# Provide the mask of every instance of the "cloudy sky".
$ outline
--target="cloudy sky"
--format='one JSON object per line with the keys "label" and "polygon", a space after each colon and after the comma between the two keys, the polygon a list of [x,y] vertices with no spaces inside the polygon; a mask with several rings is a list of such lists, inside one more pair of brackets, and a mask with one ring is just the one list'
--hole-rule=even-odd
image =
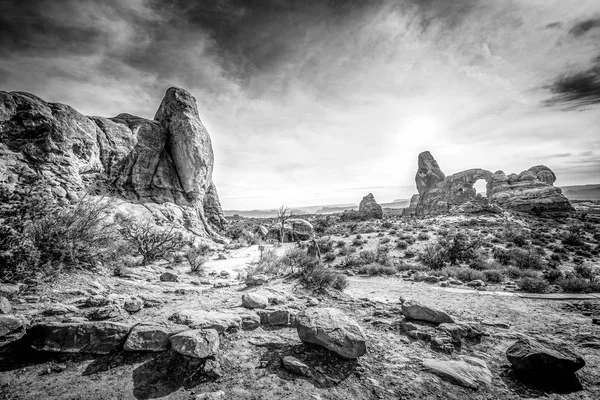
{"label": "cloudy sky", "polygon": [[201,116],[212,137],[215,154],[214,179],[225,209],[246,209],[357,202],[370,191],[381,203],[416,193],[414,181],[418,153],[429,149],[447,175],[472,167],[517,172],[542,163],[558,173],[557,185],[600,183],[600,0],[256,0],[252,1],[230,0],[106,0],[0,0],[0,90],[32,92],[48,101],[67,103],[87,115],[112,116],[124,112],[152,118],[166,88],[180,85],[196,96]]}

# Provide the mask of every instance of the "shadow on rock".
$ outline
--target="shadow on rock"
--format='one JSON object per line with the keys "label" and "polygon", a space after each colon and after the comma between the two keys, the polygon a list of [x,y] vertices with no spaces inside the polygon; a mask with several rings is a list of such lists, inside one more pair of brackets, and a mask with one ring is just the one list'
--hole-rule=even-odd
{"label": "shadow on rock", "polygon": [[183,356],[172,351],[166,351],[153,356],[146,362],[138,367],[133,371],[134,395],[137,399],[150,399],[163,397],[181,388],[190,389],[202,383],[214,380],[220,373],[214,369],[215,360],[199,359]]}
{"label": "shadow on rock", "polygon": [[[262,357],[261,362],[269,371],[275,374],[282,379],[289,380],[303,379],[311,383],[316,387],[323,388],[329,388],[337,385],[356,372],[358,365],[357,360],[351,360],[345,359],[330,351],[319,346],[308,344],[301,344],[297,345],[289,345],[277,348],[270,348],[275,351],[265,353]],[[286,356],[292,356],[308,366],[310,370],[308,374],[304,375],[299,375],[286,371],[282,365],[282,358]]]}
{"label": "shadow on rock", "polygon": [[502,379],[509,388],[522,397],[546,397],[549,392],[559,394],[566,394],[576,392],[582,390],[583,388],[579,379],[575,373],[567,374],[563,374],[559,376],[555,376],[549,375],[539,376],[531,374],[525,374],[514,370],[513,368],[508,367],[500,375]]}

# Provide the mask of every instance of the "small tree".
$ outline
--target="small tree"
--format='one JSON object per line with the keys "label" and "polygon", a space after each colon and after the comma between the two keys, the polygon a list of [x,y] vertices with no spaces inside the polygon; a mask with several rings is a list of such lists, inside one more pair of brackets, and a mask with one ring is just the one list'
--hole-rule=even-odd
{"label": "small tree", "polygon": [[280,242],[283,243],[284,239],[285,226],[285,222],[290,219],[292,216],[292,214],[288,207],[282,206],[278,210],[277,214],[277,218],[279,222],[280,226]]}
{"label": "small tree", "polygon": [[170,254],[182,248],[185,244],[184,236],[181,232],[175,231],[172,225],[168,228],[161,228],[156,226],[152,220],[148,219],[137,220],[132,218],[125,217],[120,219],[121,228],[121,232],[126,239],[133,243],[138,253],[143,256],[142,265],[146,265],[150,262],[161,258],[165,259]]}

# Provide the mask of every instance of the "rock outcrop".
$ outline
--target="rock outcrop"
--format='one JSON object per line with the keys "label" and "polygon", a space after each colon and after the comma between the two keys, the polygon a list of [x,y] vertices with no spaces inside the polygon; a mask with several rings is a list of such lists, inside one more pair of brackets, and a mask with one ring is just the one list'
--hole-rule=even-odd
{"label": "rock outcrop", "polygon": [[[419,194],[414,213],[419,216],[447,213],[478,213],[482,212],[491,213],[500,212],[504,209],[532,213],[565,213],[574,211],[566,197],[562,195],[561,189],[553,186],[556,176],[547,166],[535,166],[517,175],[513,174],[506,176],[503,171],[492,172],[482,169],[471,169],[448,176],[444,175],[436,161],[428,150],[418,156],[418,169],[415,180]],[[473,184],[482,179],[486,181],[486,198],[477,192]]]}
{"label": "rock outcrop", "polygon": [[383,219],[383,212],[382,208],[376,201],[373,195],[370,193],[362,199],[359,205],[359,210],[358,212],[360,216],[366,218]]}
{"label": "rock outcrop", "polygon": [[200,118],[194,97],[183,89],[169,87],[153,121],[128,114],[120,114],[112,118],[86,117],[67,105],[46,102],[31,94],[20,92],[0,92],[0,184],[11,190],[23,183],[27,176],[38,176],[54,196],[62,201],[76,201],[87,193],[103,193],[121,199],[114,211],[126,214],[146,214],[158,220],[170,221],[195,235],[219,237],[215,230],[221,228],[225,221],[212,176],[214,157],[210,137]]}

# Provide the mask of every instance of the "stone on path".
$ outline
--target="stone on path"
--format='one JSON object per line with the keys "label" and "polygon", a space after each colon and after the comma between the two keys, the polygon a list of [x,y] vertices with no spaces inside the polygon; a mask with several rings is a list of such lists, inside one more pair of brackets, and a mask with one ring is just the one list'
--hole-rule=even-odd
{"label": "stone on path", "polygon": [[297,317],[297,331],[300,338],[303,342],[315,344],[319,345],[332,351],[347,359],[355,359],[366,354],[366,336],[360,326],[353,320],[347,316],[340,310],[333,308],[310,308]]}
{"label": "stone on path", "polygon": [[402,314],[408,319],[419,320],[429,322],[436,324],[447,323],[453,323],[454,321],[449,315],[442,311],[431,308],[423,305],[413,300],[405,300],[402,305]]}
{"label": "stone on path", "polygon": [[469,388],[475,390],[482,386],[492,385],[492,375],[485,361],[471,357],[463,357],[462,360],[451,360],[425,359],[421,362],[425,369],[440,377],[440,378],[453,384]]}

